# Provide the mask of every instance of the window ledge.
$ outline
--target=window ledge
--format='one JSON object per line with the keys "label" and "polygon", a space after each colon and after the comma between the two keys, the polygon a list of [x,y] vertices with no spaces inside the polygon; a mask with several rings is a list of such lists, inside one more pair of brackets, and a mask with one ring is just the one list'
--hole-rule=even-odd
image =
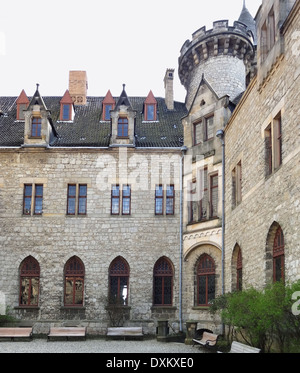
{"label": "window ledge", "polygon": [[210,306],[195,306],[191,308],[194,310],[209,310],[210,308]]}
{"label": "window ledge", "polygon": [[61,306],[60,309],[63,310],[84,310],[87,308],[84,306]]}
{"label": "window ledge", "polygon": [[162,306],[158,305],[155,305],[151,307],[151,310],[165,309],[168,310],[175,310],[173,311],[177,310],[177,307],[175,306],[170,306],[160,305]]}
{"label": "window ledge", "polygon": [[23,305],[25,306],[20,305],[15,307],[14,308],[14,309],[19,310],[24,309],[29,310],[33,309],[34,310],[39,310],[40,308],[39,306],[35,306]]}

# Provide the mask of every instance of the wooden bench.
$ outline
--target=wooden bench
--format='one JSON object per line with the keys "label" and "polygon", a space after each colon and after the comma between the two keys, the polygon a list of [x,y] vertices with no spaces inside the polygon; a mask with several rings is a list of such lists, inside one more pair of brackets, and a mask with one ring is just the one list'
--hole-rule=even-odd
{"label": "wooden bench", "polygon": [[[247,345],[244,344],[239,342],[233,341],[231,347],[231,351],[230,349],[229,353],[260,353],[261,350],[257,348]],[[218,353],[221,353],[219,350]]]}
{"label": "wooden bench", "polygon": [[84,337],[86,340],[86,327],[51,327],[48,336],[48,342],[50,339],[50,337],[66,337],[68,341],[69,336],[70,337]]}
{"label": "wooden bench", "polygon": [[213,347],[216,345],[219,335],[211,333],[205,332],[204,332],[201,339],[193,339],[193,347],[196,343],[206,347]]}
{"label": "wooden bench", "polygon": [[109,337],[123,337],[125,341],[126,336],[131,338],[134,337],[139,337],[139,338],[143,337],[144,334],[143,333],[142,327],[111,327],[107,329],[107,333],[106,336]]}
{"label": "wooden bench", "polygon": [[0,330],[0,338],[11,338],[11,340],[14,340],[14,338],[28,338],[32,339],[32,327],[1,327]]}

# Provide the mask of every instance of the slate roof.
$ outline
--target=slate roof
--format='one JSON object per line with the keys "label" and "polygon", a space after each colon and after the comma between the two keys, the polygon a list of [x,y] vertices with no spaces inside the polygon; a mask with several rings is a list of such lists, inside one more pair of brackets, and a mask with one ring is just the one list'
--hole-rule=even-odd
{"label": "slate roof", "polygon": [[[83,106],[74,106],[75,116],[73,122],[62,122],[59,120],[60,114],[60,102],[62,97],[46,97],[43,97],[44,104],[50,112],[54,129],[57,134],[51,141],[50,146],[61,147],[108,147],[110,143],[111,131],[111,123],[102,121],[102,103],[105,97],[87,97],[87,104]],[[184,103],[174,101],[174,110],[171,111],[167,109],[164,98],[156,98],[158,111],[158,120],[154,122],[145,122],[143,114],[144,104],[146,97],[128,97],[132,109],[136,111],[135,136],[135,147],[179,147],[183,146],[183,130],[181,118],[185,116],[187,111]],[[0,146],[22,146],[24,139],[24,121],[16,121],[17,111],[16,97],[0,97]],[[114,97],[117,103],[121,97]]]}

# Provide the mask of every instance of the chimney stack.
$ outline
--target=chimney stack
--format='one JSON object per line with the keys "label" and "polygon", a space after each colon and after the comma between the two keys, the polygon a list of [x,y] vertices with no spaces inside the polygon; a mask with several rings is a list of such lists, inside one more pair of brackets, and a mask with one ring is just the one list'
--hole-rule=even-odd
{"label": "chimney stack", "polygon": [[173,89],[174,71],[176,70],[172,69],[167,69],[164,80],[165,90],[165,102],[168,110],[174,110],[174,96]]}
{"label": "chimney stack", "polygon": [[87,76],[86,71],[70,71],[69,74],[69,92],[75,105],[86,105],[87,92],[88,86]]}

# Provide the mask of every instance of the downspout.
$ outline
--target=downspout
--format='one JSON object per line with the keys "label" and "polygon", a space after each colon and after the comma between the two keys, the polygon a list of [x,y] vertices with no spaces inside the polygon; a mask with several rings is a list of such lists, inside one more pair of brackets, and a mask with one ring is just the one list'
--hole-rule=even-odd
{"label": "downspout", "polygon": [[180,248],[179,269],[179,312],[180,328],[180,332],[184,331],[183,330],[182,319],[182,286],[183,258],[183,173],[184,157],[186,150],[187,152],[187,146],[186,148],[185,146],[181,148],[182,154],[180,162],[180,234],[179,238],[180,244]]}
{"label": "downspout", "polygon": [[[224,131],[221,130],[217,131],[216,136],[221,140],[222,146],[222,295],[226,294],[225,293],[225,281],[224,277],[225,267],[225,146]],[[225,326],[223,322],[222,324],[222,334],[224,334],[225,328]]]}

